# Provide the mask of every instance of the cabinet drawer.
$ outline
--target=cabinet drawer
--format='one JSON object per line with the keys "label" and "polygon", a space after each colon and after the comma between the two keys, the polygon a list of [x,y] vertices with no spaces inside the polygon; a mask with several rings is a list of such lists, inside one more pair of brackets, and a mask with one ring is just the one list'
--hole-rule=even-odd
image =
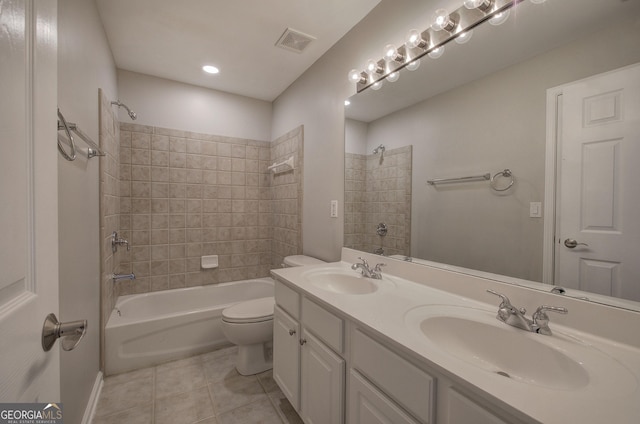
{"label": "cabinet drawer", "polygon": [[293,318],[298,319],[300,318],[299,308],[300,304],[300,295],[295,291],[279,281],[275,280],[275,297],[276,303],[293,317]]}
{"label": "cabinet drawer", "polygon": [[354,424],[383,424],[387,423],[402,424],[419,424],[407,414],[385,395],[373,386],[361,375],[356,371],[352,369],[350,373],[349,405],[348,422]]}
{"label": "cabinet drawer", "polygon": [[434,423],[434,415],[435,379],[409,362],[360,331],[356,329],[352,342],[352,366],[357,369],[391,398],[417,417],[422,423]]}
{"label": "cabinet drawer", "polygon": [[304,326],[312,332],[338,353],[342,353],[344,344],[344,323],[342,319],[337,317],[320,306],[306,298],[302,299],[302,319]]}

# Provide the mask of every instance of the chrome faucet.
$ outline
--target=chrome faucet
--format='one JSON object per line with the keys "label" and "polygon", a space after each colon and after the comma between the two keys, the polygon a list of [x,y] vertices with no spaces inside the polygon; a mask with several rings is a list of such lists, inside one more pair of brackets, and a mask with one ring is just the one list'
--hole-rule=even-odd
{"label": "chrome faucet", "polygon": [[553,335],[548,325],[549,318],[545,311],[550,311],[565,314],[569,313],[567,309],[563,307],[559,307],[543,305],[537,308],[531,319],[526,318],[526,309],[522,308],[518,309],[513,306],[507,296],[489,289],[486,291],[503,299],[498,308],[497,319],[507,324],[526,331],[533,332],[545,335]]}
{"label": "chrome faucet", "polygon": [[359,270],[365,278],[380,279],[382,278],[381,267],[387,265],[384,263],[379,263],[375,265],[374,269],[371,269],[366,259],[362,258],[363,257],[358,257],[363,263],[354,263],[351,267],[352,270]]}

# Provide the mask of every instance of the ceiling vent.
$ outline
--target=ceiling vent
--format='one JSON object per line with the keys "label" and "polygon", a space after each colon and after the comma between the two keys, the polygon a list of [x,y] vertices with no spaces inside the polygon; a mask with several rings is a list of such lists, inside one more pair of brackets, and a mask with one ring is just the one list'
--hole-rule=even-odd
{"label": "ceiling vent", "polygon": [[298,31],[291,28],[287,28],[279,39],[275,45],[282,48],[295,52],[300,53],[316,38]]}

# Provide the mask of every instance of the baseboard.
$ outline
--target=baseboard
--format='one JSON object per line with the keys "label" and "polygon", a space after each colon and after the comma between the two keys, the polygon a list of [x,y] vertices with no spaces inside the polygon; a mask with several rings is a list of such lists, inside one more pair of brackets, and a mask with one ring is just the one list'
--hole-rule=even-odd
{"label": "baseboard", "polygon": [[91,424],[94,416],[100,395],[103,385],[103,375],[102,371],[99,371],[96,377],[90,397],[86,407],[85,412],[82,419],[82,424]]}

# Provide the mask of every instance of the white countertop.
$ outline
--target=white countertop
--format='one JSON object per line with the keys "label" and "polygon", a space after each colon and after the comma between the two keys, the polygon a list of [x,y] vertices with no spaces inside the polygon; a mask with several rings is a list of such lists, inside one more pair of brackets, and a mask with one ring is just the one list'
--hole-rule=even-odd
{"label": "white countertop", "polygon": [[[508,379],[455,357],[426,338],[411,321],[412,311],[432,305],[447,305],[471,308],[495,315],[500,299],[487,295],[486,303],[474,299],[487,288],[505,292],[497,282],[487,280],[480,291],[476,290],[469,297],[447,291],[437,289],[424,282],[414,282],[393,274],[394,270],[406,265],[396,264],[383,274],[394,284],[383,283],[376,292],[364,295],[351,295],[331,292],[311,284],[305,274],[312,270],[330,268],[338,272],[356,273],[350,269],[351,262],[338,262],[322,265],[272,270],[274,276],[312,298],[328,304],[352,320],[394,342],[397,346],[424,360],[426,364],[462,384],[467,384],[532,419],[546,424],[557,423],[640,423],[640,348],[611,340],[554,322],[556,315],[550,315],[553,337],[526,332],[498,322],[509,330],[522,332],[524,336],[559,350],[586,368],[590,379],[578,388],[562,389]],[[438,271],[441,286],[448,277],[447,272]],[[512,296],[517,287],[507,289],[514,306],[520,306]],[[415,272],[430,273],[427,268],[418,268]],[[451,279],[460,279],[460,275],[451,272]],[[638,334],[639,328],[628,329]]]}

